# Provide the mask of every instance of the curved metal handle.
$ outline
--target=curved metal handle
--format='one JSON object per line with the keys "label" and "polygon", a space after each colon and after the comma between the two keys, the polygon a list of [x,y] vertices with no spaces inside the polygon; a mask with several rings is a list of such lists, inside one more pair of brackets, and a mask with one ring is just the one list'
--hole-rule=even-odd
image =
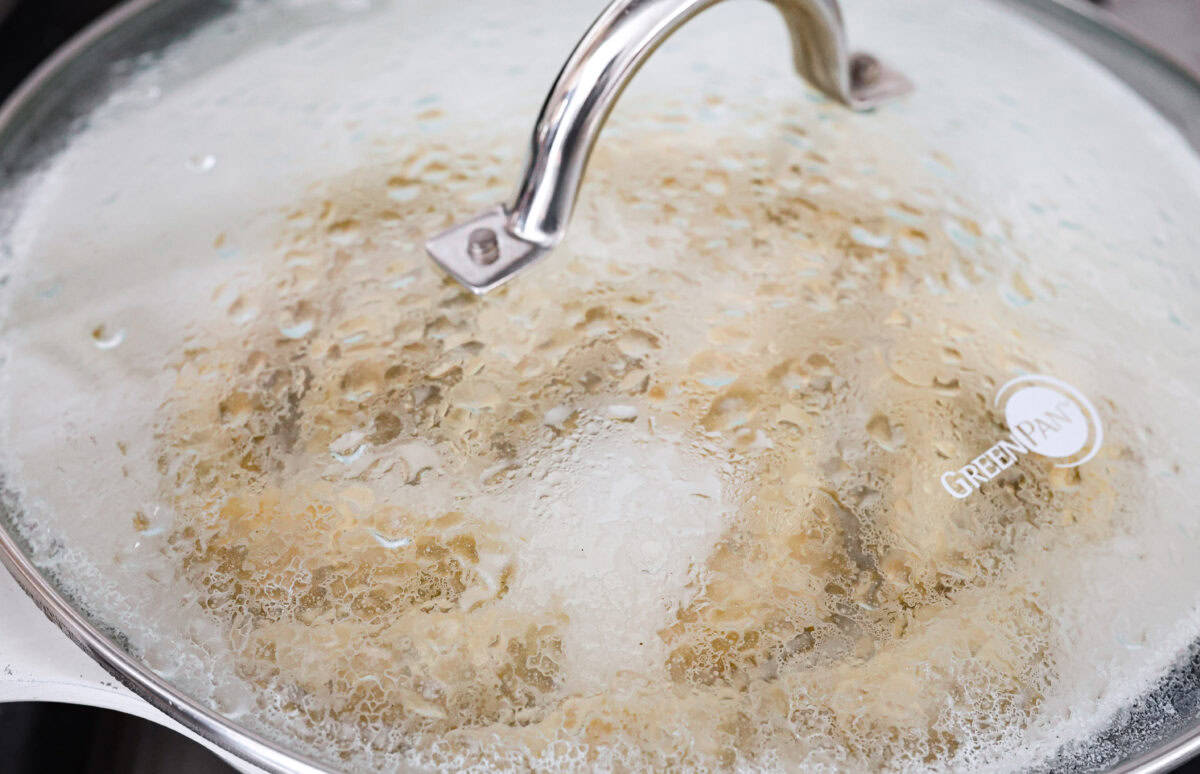
{"label": "curved metal handle", "polygon": [[[427,251],[438,264],[475,294],[490,291],[549,252],[563,238],[594,143],[621,92],[650,54],[681,25],[721,0],[615,0],[592,25],[566,62],[546,100],[533,133],[531,151],[518,193],[510,204],[498,206],[427,241]],[[791,34],[795,64],[799,74],[820,91],[856,110],[869,109],[912,88],[907,80],[866,54],[850,55],[837,0],[770,0],[782,13]]]}

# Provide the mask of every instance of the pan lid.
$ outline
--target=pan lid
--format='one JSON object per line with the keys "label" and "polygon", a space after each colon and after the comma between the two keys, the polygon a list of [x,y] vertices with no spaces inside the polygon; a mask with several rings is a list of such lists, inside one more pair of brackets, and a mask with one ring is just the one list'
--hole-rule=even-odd
{"label": "pan lid", "polygon": [[[851,110],[853,81],[798,80],[787,50],[819,50],[819,40],[797,33],[826,2],[769,5],[621,2],[596,24],[642,20],[642,57],[626,60],[595,27],[561,73],[535,132],[534,163],[521,167],[546,86],[597,7],[539,0],[476,8],[418,0],[211,5],[172,0],[132,7],[25,92],[0,120],[5,271],[0,462],[7,498],[0,540],[8,565],[30,569],[107,638],[125,677],[257,765],[280,768],[606,768],[1095,769],[1112,765],[1174,728],[1160,711],[1113,748],[1095,740],[1162,679],[1197,637],[1195,481],[1200,160],[1176,127],[1105,70],[1001,4],[847,2],[848,35],[914,87],[866,111]],[[494,267],[513,239],[553,254],[482,297],[437,266],[439,233],[474,267]],[[586,159],[570,184],[506,198],[517,179],[550,181],[536,159]],[[548,228],[524,230],[523,206],[579,189],[578,204]],[[1200,92],[1161,77],[1162,90],[1200,103]],[[490,240],[471,218],[497,202]],[[845,47],[835,77],[864,76]],[[604,129],[608,106],[643,62]]]}

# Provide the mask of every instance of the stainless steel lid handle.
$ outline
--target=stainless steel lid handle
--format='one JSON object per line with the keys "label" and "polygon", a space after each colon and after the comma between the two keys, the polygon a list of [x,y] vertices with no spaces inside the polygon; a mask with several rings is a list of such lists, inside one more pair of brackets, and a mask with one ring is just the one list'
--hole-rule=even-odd
{"label": "stainless steel lid handle", "polygon": [[[681,25],[721,0],[615,0],[592,25],[572,53],[549,92],[533,132],[531,150],[518,192],[510,204],[497,206],[428,240],[426,247],[433,260],[465,286],[479,295],[497,287],[553,249],[564,235],[593,145],[618,96],[649,55]],[[909,81],[867,54],[850,54],[837,0],[771,0],[783,15],[791,34],[795,64],[799,74],[820,91],[855,110],[865,110],[911,89]]]}

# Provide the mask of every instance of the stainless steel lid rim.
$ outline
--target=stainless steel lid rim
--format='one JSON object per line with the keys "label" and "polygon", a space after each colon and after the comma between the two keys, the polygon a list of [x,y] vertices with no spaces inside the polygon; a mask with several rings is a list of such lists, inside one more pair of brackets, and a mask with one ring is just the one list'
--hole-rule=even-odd
{"label": "stainless steel lid rim", "polygon": [[[1099,763],[1099,769],[1119,774],[1145,774],[1170,771],[1200,754],[1200,723],[1196,720],[1198,705],[1180,707],[1167,689],[1160,685],[1141,698],[1137,706],[1121,717],[1114,719],[1110,727],[1088,743],[1092,748],[1088,751],[1089,757]],[[1200,643],[1196,643],[1162,680],[1164,684],[1181,683],[1191,688],[1193,698],[1200,695]],[[1157,741],[1133,750],[1123,749],[1120,740],[1142,725],[1151,726],[1156,733],[1149,735]],[[1154,713],[1169,704],[1178,715],[1178,722],[1162,728],[1162,719]],[[1039,766],[1038,771],[1052,772],[1061,769],[1065,752]]]}
{"label": "stainless steel lid rim", "polygon": [[[41,95],[62,85],[67,94],[94,94],[98,99],[108,92],[108,80],[120,77],[114,72],[74,72],[74,66],[85,53],[105,49],[116,30],[153,28],[157,19],[169,13],[172,0],[124,0],[69,40],[22,82],[20,86],[0,104],[0,139],[3,143],[0,153],[0,173],[7,177],[15,177],[30,170],[56,149],[44,147],[45,138],[20,136],[23,125],[55,110],[63,99],[47,101],[44,105],[31,107],[35,95]],[[189,21],[199,24],[227,10],[224,3],[215,3],[190,15]],[[142,53],[153,53],[172,41],[150,37],[142,48]],[[13,133],[17,133],[19,154],[14,154],[10,148]],[[79,115],[67,115],[55,119],[67,124]],[[89,103],[86,97],[80,103],[86,108]]]}
{"label": "stainless steel lid rim", "polygon": [[[291,751],[202,707],[139,662],[115,643],[111,633],[105,633],[64,596],[32,562],[12,528],[6,522],[0,530],[0,562],[48,619],[119,682],[155,708],[200,736],[265,771],[287,774],[291,772],[325,773],[333,770]],[[126,0],[94,22],[61,47],[32,74],[0,106],[0,142],[25,120],[30,120],[24,114],[35,97],[60,77],[85,50],[100,45],[118,28],[137,18],[146,16],[166,4],[168,0]],[[0,481],[6,511],[14,506],[15,498],[7,487]],[[1,170],[7,177],[17,170],[6,167]]]}
{"label": "stainless steel lid rim", "polygon": [[1182,83],[1195,87],[1200,86],[1197,80],[1197,73],[1176,56],[1155,46],[1149,41],[1133,32],[1110,15],[1088,3],[1074,0],[1004,0],[1015,7],[1035,10],[1041,14],[1070,21],[1088,29],[1120,46],[1136,51],[1145,60],[1153,63],[1165,73]]}
{"label": "stainless steel lid rim", "polygon": [[199,705],[141,664],[115,644],[111,635],[104,633],[73,606],[51,584],[19,547],[6,529],[0,531],[0,561],[43,613],[74,642],[122,684],[167,716],[209,741],[264,770],[284,774],[288,772],[327,772],[334,771],[278,745]]}
{"label": "stainless steel lid rim", "polygon": [[[1042,25],[1055,25],[1059,32],[1067,25],[1074,26],[1079,33],[1069,37],[1070,43],[1098,61],[1172,122],[1194,148],[1200,149],[1200,120],[1194,112],[1169,99],[1163,99],[1160,90],[1152,88],[1150,79],[1164,79],[1174,86],[1200,95],[1200,83],[1197,74],[1166,53],[1129,34],[1088,3],[1077,0],[1000,0],[1004,4]],[[1150,76],[1128,65],[1134,60],[1150,69]]]}
{"label": "stainless steel lid rim", "polygon": [[[0,559],[44,613],[116,678],[154,706],[202,736],[258,766],[269,771],[327,771],[319,763],[301,758],[268,740],[202,707],[141,665],[66,599],[38,569],[7,526],[0,530]],[[131,0],[67,45],[31,79],[0,110],[0,137],[16,122],[27,102],[84,47],[101,39],[116,26],[157,4],[154,0]],[[1122,772],[1163,772],[1200,752],[1200,726],[1115,769]],[[1019,0],[1023,5],[1042,6],[1037,0]],[[1200,84],[1190,80],[1191,87],[1200,93]]]}

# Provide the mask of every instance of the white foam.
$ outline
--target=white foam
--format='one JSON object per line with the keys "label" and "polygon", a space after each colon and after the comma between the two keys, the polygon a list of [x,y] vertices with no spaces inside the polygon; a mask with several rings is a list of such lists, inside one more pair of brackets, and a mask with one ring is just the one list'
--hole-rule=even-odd
{"label": "white foam", "polygon": [[515,604],[535,610],[562,609],[571,619],[565,630],[566,691],[588,693],[603,691],[620,671],[661,679],[667,649],[657,633],[671,624],[678,609],[689,601],[690,588],[713,547],[734,518],[734,510],[723,495],[719,462],[701,456],[679,437],[657,436],[644,428],[592,419],[579,434],[554,445],[528,464],[532,470],[508,491],[498,516],[520,540],[514,557],[519,568],[511,592]]}

